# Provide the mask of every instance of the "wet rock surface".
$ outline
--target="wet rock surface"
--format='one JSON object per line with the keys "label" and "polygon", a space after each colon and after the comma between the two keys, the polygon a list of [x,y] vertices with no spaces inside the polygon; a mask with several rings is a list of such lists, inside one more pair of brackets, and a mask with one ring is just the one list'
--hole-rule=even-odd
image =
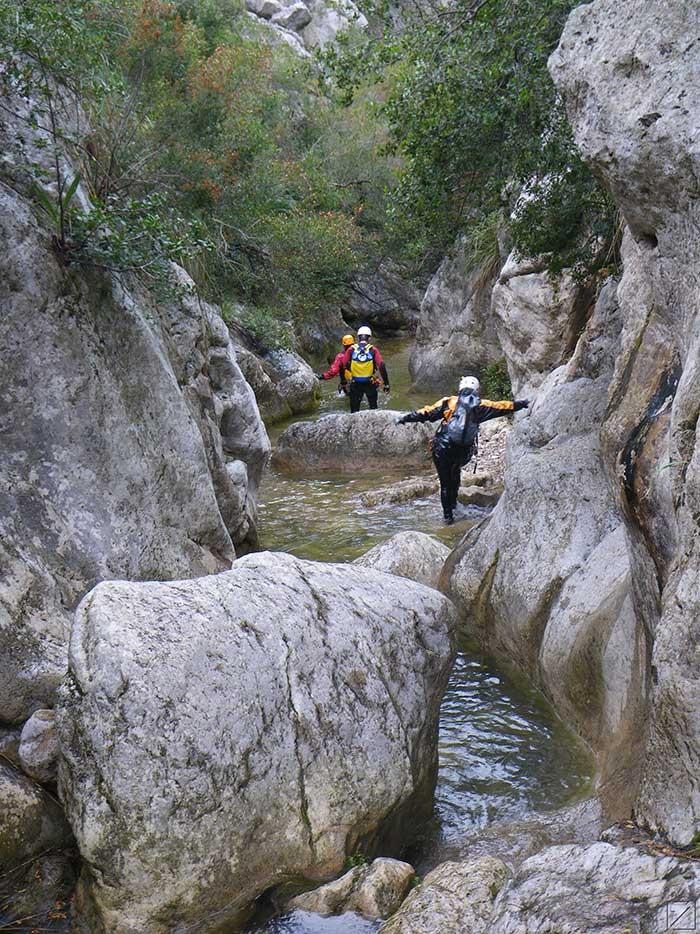
{"label": "wet rock surface", "polygon": [[341,567],[300,561],[278,552],[240,558],[231,571],[207,578],[159,584],[105,583],[94,589],[78,608],[72,637],[70,679],[57,716],[63,752],[59,787],[85,863],[80,891],[84,922],[90,931],[165,932],[196,923],[204,930],[235,921],[258,895],[288,878],[328,879],[341,869],[346,853],[382,846],[390,853],[407,831],[401,816],[411,813],[410,827],[430,801],[437,768],[437,718],[453,655],[451,635],[456,623],[452,605],[433,590],[386,574],[355,567],[352,600]]}
{"label": "wet rock surface", "polygon": [[410,864],[395,859],[379,858],[368,865],[355,867],[336,880],[310,892],[297,896],[289,903],[288,908],[305,910],[325,916],[335,915],[352,911],[370,918],[387,918],[397,910],[406,896],[415,872]]}
{"label": "wet rock surface", "polygon": [[433,931],[442,934],[480,934],[489,931],[489,921],[495,897],[509,876],[508,869],[502,861],[486,855],[475,860],[443,863],[428,874],[418,888],[410,894],[398,912],[380,928],[381,934],[426,934]]}

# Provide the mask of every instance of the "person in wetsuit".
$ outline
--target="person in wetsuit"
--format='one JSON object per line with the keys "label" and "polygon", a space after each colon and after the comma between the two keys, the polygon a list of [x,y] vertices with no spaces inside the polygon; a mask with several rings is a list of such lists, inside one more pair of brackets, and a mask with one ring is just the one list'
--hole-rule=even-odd
{"label": "person in wetsuit", "polygon": [[433,404],[407,414],[397,419],[397,425],[414,422],[441,421],[432,443],[432,456],[440,483],[441,502],[445,521],[448,525],[454,522],[453,512],[456,507],[462,467],[468,463],[477,449],[479,425],[483,422],[500,416],[512,414],[528,406],[528,400],[511,401],[507,400],[493,401],[480,398],[480,383],[475,377],[465,377],[460,381],[458,395],[446,397]]}
{"label": "person in wetsuit", "polygon": [[[370,409],[378,409],[378,387],[381,383],[384,392],[390,392],[388,372],[378,348],[371,343],[371,329],[366,325],[360,327],[357,332],[357,342],[347,349],[340,365],[349,371],[351,375],[349,395],[351,413],[359,412],[362,398],[365,395]],[[334,365],[326,373],[333,374]]]}
{"label": "person in wetsuit", "polygon": [[351,379],[351,374],[349,368],[344,368],[343,363],[347,350],[355,344],[355,339],[351,334],[347,334],[342,337],[342,349],[336,356],[328,370],[324,372],[315,374],[318,380],[329,380],[339,375],[339,392],[349,396],[349,387]]}

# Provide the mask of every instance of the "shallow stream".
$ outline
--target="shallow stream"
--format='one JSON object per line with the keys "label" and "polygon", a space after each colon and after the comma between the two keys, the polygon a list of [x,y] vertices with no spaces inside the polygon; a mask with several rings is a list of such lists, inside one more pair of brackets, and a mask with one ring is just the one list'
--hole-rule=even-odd
{"label": "shallow stream", "polygon": [[[475,649],[464,644],[458,656],[442,706],[439,743],[440,765],[433,823],[427,829],[415,867],[421,875],[441,861],[461,857],[469,835],[491,823],[555,809],[584,796],[590,787],[593,765],[588,754],[554,714],[542,696],[512,673],[505,673]],[[398,478],[378,469],[354,478],[340,475],[298,479],[270,471],[260,492],[260,522],[262,547],[274,550],[282,550],[303,558],[346,562],[399,531],[413,529],[436,535],[449,545],[455,544],[470,525],[481,517],[478,510],[464,510],[455,526],[444,528],[437,495],[401,504],[368,507],[363,504],[363,493],[389,484]],[[378,929],[379,923],[348,914],[335,918],[323,918],[303,912],[291,913],[251,929],[264,934],[364,934]],[[423,398],[411,392],[408,371],[409,342],[379,342],[389,370],[393,394],[380,400],[380,406],[406,411],[439,398],[434,392]],[[347,408],[347,401],[335,394],[337,383],[326,382],[319,414]],[[282,428],[272,429],[273,443]],[[426,456],[426,473],[431,470]]]}

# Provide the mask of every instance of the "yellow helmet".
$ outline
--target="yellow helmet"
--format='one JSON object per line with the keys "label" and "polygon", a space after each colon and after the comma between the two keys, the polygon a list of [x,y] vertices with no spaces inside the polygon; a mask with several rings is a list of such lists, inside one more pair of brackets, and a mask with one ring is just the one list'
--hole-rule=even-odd
{"label": "yellow helmet", "polygon": [[354,336],[347,334],[342,337],[342,345],[346,347],[353,345],[355,342]]}

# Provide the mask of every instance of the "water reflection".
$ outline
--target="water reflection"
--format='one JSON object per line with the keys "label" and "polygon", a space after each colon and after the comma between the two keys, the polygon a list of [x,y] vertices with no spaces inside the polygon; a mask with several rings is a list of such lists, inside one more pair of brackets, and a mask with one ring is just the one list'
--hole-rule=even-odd
{"label": "water reflection", "polygon": [[436,796],[436,820],[423,845],[423,861],[431,863],[460,856],[465,839],[475,831],[495,821],[517,818],[533,812],[543,812],[562,806],[583,794],[589,787],[592,765],[588,753],[553,713],[540,694],[514,675],[497,673],[491,664],[472,650],[458,655],[441,709],[439,749],[440,765]]}

